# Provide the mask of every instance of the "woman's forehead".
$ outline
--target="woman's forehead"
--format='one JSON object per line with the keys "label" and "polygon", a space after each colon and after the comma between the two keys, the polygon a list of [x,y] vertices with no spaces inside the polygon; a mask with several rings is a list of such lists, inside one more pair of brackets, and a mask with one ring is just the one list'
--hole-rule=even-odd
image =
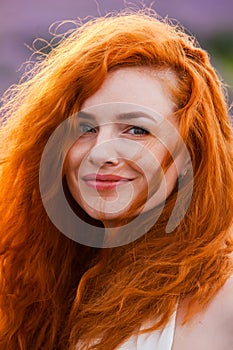
{"label": "woman's forehead", "polygon": [[100,88],[92,95],[86,99],[80,109],[85,109],[96,105],[114,102],[120,102],[132,104],[137,104],[151,109],[164,116],[168,116],[173,111],[178,108],[177,107],[171,95],[169,84],[175,85],[175,74],[173,74],[173,79],[168,81],[167,75],[171,78],[171,72],[157,72],[148,67],[125,67],[109,72]]}

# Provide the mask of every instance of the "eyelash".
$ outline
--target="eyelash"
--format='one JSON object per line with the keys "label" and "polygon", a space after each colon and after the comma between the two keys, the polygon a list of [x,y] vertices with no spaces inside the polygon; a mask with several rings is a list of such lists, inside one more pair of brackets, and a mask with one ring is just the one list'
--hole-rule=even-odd
{"label": "eyelash", "polygon": [[144,135],[148,135],[149,133],[149,131],[144,128],[137,126],[132,126],[126,130],[129,131],[130,131],[134,129],[140,131],[141,131],[143,132],[138,134],[136,133],[132,134],[134,135],[138,135],[136,136],[141,135],[139,136]]}
{"label": "eyelash", "polygon": [[[90,131],[92,132],[92,130],[96,131],[96,128],[91,126],[92,125],[84,124],[85,123],[79,125],[79,129],[82,134],[86,134],[91,132]],[[83,130],[82,128],[86,128],[88,130]]]}
{"label": "eyelash", "polygon": [[[129,126],[124,132],[124,133],[126,132],[132,135],[137,136],[148,135],[150,132],[144,128],[137,126]],[[86,124],[82,123],[84,124],[80,124],[79,128],[81,133],[84,134],[93,133],[93,131],[96,132],[97,127],[93,127],[90,125]],[[131,133],[129,132],[133,130],[142,131],[139,133]]]}

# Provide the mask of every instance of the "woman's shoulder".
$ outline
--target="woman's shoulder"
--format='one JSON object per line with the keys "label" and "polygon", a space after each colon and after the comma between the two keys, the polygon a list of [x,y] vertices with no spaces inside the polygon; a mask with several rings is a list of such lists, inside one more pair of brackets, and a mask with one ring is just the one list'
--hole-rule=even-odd
{"label": "woman's shoulder", "polygon": [[187,349],[192,350],[196,349],[203,350],[233,350],[233,274],[226,282],[213,299],[205,310],[199,313],[189,322],[182,326],[182,319],[184,314],[185,308],[181,308],[177,313],[177,319],[174,340],[172,350],[185,350]]}

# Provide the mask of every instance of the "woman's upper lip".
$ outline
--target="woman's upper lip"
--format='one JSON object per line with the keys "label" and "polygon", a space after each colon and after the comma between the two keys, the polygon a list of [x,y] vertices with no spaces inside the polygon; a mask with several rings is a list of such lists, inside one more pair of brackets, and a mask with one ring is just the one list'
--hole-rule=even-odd
{"label": "woman's upper lip", "polygon": [[86,181],[119,181],[123,180],[130,181],[131,179],[117,175],[111,174],[88,174],[82,177],[82,179]]}

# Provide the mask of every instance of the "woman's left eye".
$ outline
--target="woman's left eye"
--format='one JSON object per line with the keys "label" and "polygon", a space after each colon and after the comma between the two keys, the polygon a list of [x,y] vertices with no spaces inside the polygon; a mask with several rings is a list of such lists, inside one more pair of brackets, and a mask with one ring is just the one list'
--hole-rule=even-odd
{"label": "woman's left eye", "polygon": [[149,134],[149,131],[143,128],[135,126],[133,126],[127,129],[127,133],[134,135],[145,135]]}

